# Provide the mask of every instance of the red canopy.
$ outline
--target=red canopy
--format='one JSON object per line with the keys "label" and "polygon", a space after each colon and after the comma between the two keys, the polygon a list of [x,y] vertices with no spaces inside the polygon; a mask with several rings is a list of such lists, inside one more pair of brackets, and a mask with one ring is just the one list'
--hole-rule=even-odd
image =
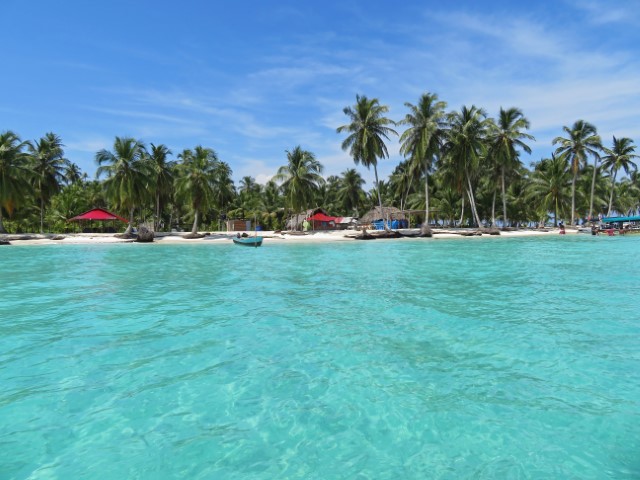
{"label": "red canopy", "polygon": [[129,221],[119,216],[100,208],[96,208],[85,212],[82,214],[69,219],[69,221],[90,220],[104,221],[115,220],[119,220],[125,223]]}
{"label": "red canopy", "polygon": [[314,215],[308,218],[307,220],[314,221],[328,222],[332,221],[335,222],[338,217],[334,217],[328,216],[322,213],[323,212],[319,212]]}

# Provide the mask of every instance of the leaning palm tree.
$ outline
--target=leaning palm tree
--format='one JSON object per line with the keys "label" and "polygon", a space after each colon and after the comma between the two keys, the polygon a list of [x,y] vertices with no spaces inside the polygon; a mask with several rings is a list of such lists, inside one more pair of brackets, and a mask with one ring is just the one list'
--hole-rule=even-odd
{"label": "leaning palm tree", "polygon": [[3,223],[3,209],[11,215],[15,206],[19,203],[29,190],[29,180],[32,175],[27,162],[28,158],[24,150],[27,143],[21,141],[19,137],[14,132],[8,131],[0,133],[0,233],[7,233]]}
{"label": "leaning palm tree", "polygon": [[196,146],[194,150],[187,149],[177,156],[182,162],[177,166],[180,172],[176,181],[176,185],[179,195],[183,197],[190,205],[194,214],[194,221],[192,226],[191,235],[197,235],[199,218],[200,213],[205,211],[212,204],[215,194],[216,169],[219,162],[216,152],[209,148],[205,148],[201,146]]}
{"label": "leaning palm tree", "polygon": [[632,139],[625,137],[617,139],[614,135],[613,140],[613,145],[611,149],[603,148],[607,155],[603,157],[602,168],[610,171],[611,187],[607,216],[611,214],[617,173],[621,168],[628,175],[632,169],[636,169],[636,165],[633,161],[634,158],[640,158],[639,156],[634,154],[635,150],[635,146]]}
{"label": "leaning palm tree", "polygon": [[141,141],[128,137],[116,137],[113,146],[113,152],[103,149],[96,153],[96,161],[99,166],[96,173],[98,178],[103,174],[107,175],[104,185],[106,195],[115,207],[129,211],[129,223],[124,233],[130,235],[133,225],[135,208],[143,202],[146,192],[147,180],[149,173],[144,160],[146,152],[145,146]]}
{"label": "leaning palm tree", "polygon": [[63,144],[59,136],[50,132],[44,136],[33,144],[29,143],[28,148],[31,166],[34,174],[34,183],[35,191],[39,201],[40,217],[40,233],[44,233],[44,216],[45,204],[55,193],[59,192],[71,164],[64,156]]}
{"label": "leaning palm tree", "polygon": [[488,124],[485,111],[473,105],[469,108],[464,105],[460,112],[453,112],[447,116],[450,125],[444,147],[446,158],[447,168],[453,175],[457,188],[461,189],[461,184],[465,184],[463,188],[466,192],[476,224],[480,227],[481,221],[477,209],[473,186],[480,170],[481,162],[485,157],[486,149],[486,139]]}
{"label": "leaning palm tree", "polygon": [[156,231],[159,228],[161,215],[161,206],[166,203],[168,198],[171,196],[174,177],[174,170],[175,162],[168,160],[168,158],[172,153],[170,149],[163,144],[157,145],[151,143],[148,158],[150,175],[149,178],[151,189],[155,194],[155,216],[154,227]]}
{"label": "leaning palm tree", "polygon": [[424,172],[425,182],[425,224],[429,225],[429,174],[435,159],[439,157],[444,139],[447,126],[445,112],[446,102],[438,100],[437,94],[425,93],[420,97],[417,107],[408,102],[404,105],[411,110],[400,123],[410,127],[400,136],[401,147],[400,153],[409,158],[412,165]]}
{"label": "leaning palm tree", "polygon": [[530,154],[532,150],[523,140],[535,140],[533,136],[522,131],[530,127],[529,121],[524,116],[521,110],[513,107],[506,110],[501,107],[500,110],[498,121],[490,134],[490,147],[489,154],[492,159],[494,164],[499,171],[503,209],[503,218],[504,226],[507,226],[507,212],[506,177],[517,171],[520,164],[518,148]]}
{"label": "leaning palm tree", "polygon": [[274,178],[275,181],[282,182],[282,186],[288,203],[293,212],[300,212],[307,208],[313,199],[320,186],[324,181],[321,175],[324,168],[311,152],[304,150],[298,145],[292,150],[287,152],[287,165],[281,166]]}
{"label": "leaning palm tree", "polygon": [[384,139],[389,140],[389,134],[399,135],[388,125],[395,125],[395,122],[384,116],[388,111],[388,106],[380,105],[378,98],[369,99],[365,96],[356,95],[356,105],[343,108],[343,113],[349,117],[350,123],[337,128],[337,133],[348,132],[348,137],[342,142],[342,150],[349,150],[356,166],[360,163],[369,168],[373,165],[379,206],[382,213],[382,202],[377,169],[377,163],[378,159],[388,158],[388,151]]}
{"label": "leaning palm tree", "polygon": [[[597,166],[598,152],[601,148],[601,142],[595,126],[583,120],[577,120],[571,128],[564,126],[563,129],[567,136],[563,137],[557,136],[552,143],[553,145],[560,144],[555,151],[555,155],[564,156],[570,164],[573,175],[571,194],[572,198],[571,213],[571,224],[575,226],[575,209],[576,183],[580,167],[585,164],[589,155],[594,155],[596,167]],[[592,187],[589,217],[591,218],[593,202],[593,189]],[[595,178],[597,167],[594,171],[594,176],[593,185],[595,185]]]}

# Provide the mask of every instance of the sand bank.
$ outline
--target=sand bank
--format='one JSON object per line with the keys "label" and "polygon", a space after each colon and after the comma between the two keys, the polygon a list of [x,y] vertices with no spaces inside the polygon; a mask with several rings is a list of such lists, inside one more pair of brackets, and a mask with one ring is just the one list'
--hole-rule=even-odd
{"label": "sand bank", "polygon": [[[53,235],[28,234],[0,235],[0,240],[9,241],[11,245],[18,246],[22,245],[85,244],[130,243],[135,242],[131,239],[116,238],[113,234],[87,233],[79,233],[75,234]],[[353,236],[360,233],[352,230],[345,230],[341,231],[334,231],[299,233],[285,233],[269,231],[260,232],[265,244],[274,243],[326,242],[347,241],[355,241]],[[493,238],[558,235],[560,230],[552,228],[548,229],[524,229],[509,231],[501,231],[499,235],[477,234],[477,229],[433,229],[433,237],[421,240],[430,241],[442,239],[465,238]],[[154,243],[163,244],[191,244],[196,243],[219,244],[230,243],[237,232],[210,232],[202,238],[192,239],[183,238],[186,233],[171,233],[157,232]],[[399,231],[405,235],[415,235],[419,233],[419,229],[404,229]],[[567,234],[577,234],[577,229],[567,229]],[[402,241],[406,238],[388,239],[385,241]],[[252,236],[254,232],[244,232]],[[467,236],[472,233],[477,235]]]}

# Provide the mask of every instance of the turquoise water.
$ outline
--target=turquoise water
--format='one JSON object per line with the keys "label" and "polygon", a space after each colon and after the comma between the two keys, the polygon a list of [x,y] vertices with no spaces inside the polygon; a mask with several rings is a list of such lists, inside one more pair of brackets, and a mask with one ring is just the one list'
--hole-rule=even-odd
{"label": "turquoise water", "polygon": [[290,245],[267,240],[260,249],[211,244],[183,245],[72,245],[0,247],[0,479],[144,478],[235,479],[613,478],[628,479],[640,477],[640,317],[636,300],[640,283],[640,237],[555,236],[551,238],[412,240]]}

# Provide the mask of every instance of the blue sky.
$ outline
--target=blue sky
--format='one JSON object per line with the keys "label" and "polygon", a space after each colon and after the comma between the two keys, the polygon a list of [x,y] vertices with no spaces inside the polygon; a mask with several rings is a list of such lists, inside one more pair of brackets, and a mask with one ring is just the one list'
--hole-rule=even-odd
{"label": "blue sky", "polygon": [[[59,1],[4,0],[0,44],[4,47],[0,81],[0,130],[12,130],[25,139],[35,139],[52,130],[64,139],[67,157],[93,177],[97,150],[111,148],[115,136],[132,136],[148,143],[165,143],[175,154],[200,144],[214,149],[233,169],[235,181],[248,174],[264,184],[286,160],[286,152],[298,145],[313,152],[325,168],[324,175],[338,174],[354,166],[335,129],[347,121],[341,109],[354,103],[356,94],[374,97],[390,107],[389,117],[398,121],[406,114],[405,102],[416,103],[423,91],[436,92],[451,110],[474,104],[496,117],[500,107],[520,107],[531,122],[533,155],[522,157],[526,164],[551,154],[553,138],[562,134],[562,127],[581,119],[594,123],[607,146],[613,135],[640,139],[640,5],[635,1],[556,0],[531,2],[489,1],[350,1],[199,1]],[[389,144],[390,158],[379,162],[380,177],[384,179],[401,160],[396,137]],[[369,182],[374,175],[360,165],[358,169]]]}

